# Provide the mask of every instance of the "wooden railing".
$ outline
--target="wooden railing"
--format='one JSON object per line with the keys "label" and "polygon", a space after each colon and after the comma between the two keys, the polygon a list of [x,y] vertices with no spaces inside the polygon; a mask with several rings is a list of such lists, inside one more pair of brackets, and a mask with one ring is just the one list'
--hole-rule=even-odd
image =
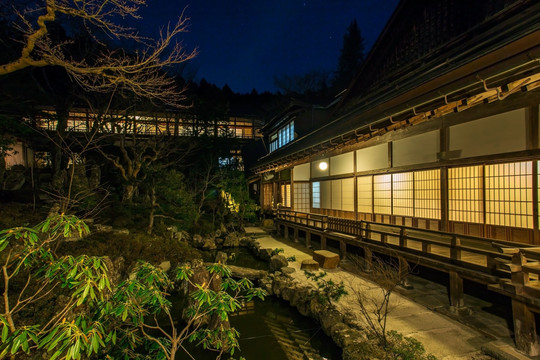
{"label": "wooden railing", "polygon": [[540,313],[540,247],[452,233],[364,221],[338,218],[317,214],[305,213],[284,209],[280,209],[275,212],[276,224],[284,227],[284,236],[288,238],[289,228],[293,228],[295,240],[298,240],[298,231],[306,231],[306,245],[310,247],[312,234],[320,235],[322,249],[326,248],[326,239],[331,238],[338,241],[341,255],[346,256],[348,245],[363,248],[365,261],[368,267],[372,260],[372,253],[377,252],[399,258],[399,275],[408,273],[409,261],[449,273],[449,295],[450,305],[457,307],[464,306],[463,277],[487,285],[489,289],[507,296],[511,298],[516,348],[532,356],[540,355],[540,348],[534,313]]}
{"label": "wooden railing", "polygon": [[[519,251],[524,259],[520,270],[529,287],[540,289],[538,280],[540,276],[540,248],[529,245],[453,233],[415,228],[404,226],[340,218],[317,214],[298,212],[286,209],[280,209],[275,212],[276,219],[301,226],[310,229],[314,232],[321,231],[328,237],[342,238],[348,245],[378,244],[407,253],[432,259],[465,269],[480,271],[490,276],[494,284],[500,279],[511,279],[514,267],[509,266],[513,261],[514,254]],[[501,251],[502,248],[514,250]]]}

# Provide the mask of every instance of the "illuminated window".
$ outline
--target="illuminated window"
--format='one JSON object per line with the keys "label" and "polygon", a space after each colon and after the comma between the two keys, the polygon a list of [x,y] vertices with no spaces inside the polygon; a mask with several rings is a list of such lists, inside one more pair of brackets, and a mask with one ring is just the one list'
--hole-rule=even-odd
{"label": "illuminated window", "polygon": [[484,223],[483,214],[483,181],[482,166],[468,166],[470,167],[450,168],[448,171],[448,194],[449,220],[463,222],[480,223]]}
{"label": "illuminated window", "polygon": [[432,170],[420,171],[414,172],[414,204],[415,212],[413,216],[421,218],[440,219],[441,217],[440,205],[441,201],[440,178],[440,169]]}
{"label": "illuminated window", "polygon": [[263,184],[262,188],[263,192],[263,207],[267,208],[272,207],[272,184],[268,183],[267,184]]}
{"label": "illuminated window", "polygon": [[319,208],[321,207],[320,194],[320,182],[313,182],[312,185],[312,207],[315,208]]}
{"label": "illuminated window", "polygon": [[344,179],[340,181],[342,181],[341,187],[342,193],[341,191],[342,200],[341,202],[342,206],[341,210],[346,211],[354,211],[354,181],[353,177],[348,179]]}
{"label": "illuminated window", "polygon": [[373,202],[372,189],[372,176],[357,177],[357,188],[358,208],[358,212],[368,213],[372,213]]}
{"label": "illuminated window", "polygon": [[373,178],[373,194],[374,212],[380,214],[392,214],[392,177],[389,173],[384,175],[375,175]]}
{"label": "illuminated window", "polygon": [[528,228],[533,228],[532,213],[532,162],[519,162],[513,163],[485,165],[485,202],[486,224]]}
{"label": "illuminated window", "polygon": [[270,135],[270,152],[275,151],[278,147],[278,142],[277,137],[278,139],[278,135],[277,133]]}
{"label": "illuminated window", "polygon": [[291,185],[289,184],[282,184],[281,187],[281,205],[284,207],[291,207]]}
{"label": "illuminated window", "polygon": [[274,151],[282,147],[290,142],[294,140],[294,121],[291,121],[281,128],[276,132],[270,135],[270,152]]}
{"label": "illuminated window", "polygon": [[321,181],[320,184],[320,194],[321,208],[326,209],[332,209],[332,198],[331,189],[332,189],[331,185],[332,181]]}
{"label": "illuminated window", "polygon": [[341,210],[342,208],[342,187],[341,180],[335,180],[331,181],[331,209],[336,210]]}
{"label": "illuminated window", "polygon": [[302,212],[310,212],[310,202],[309,183],[305,183],[294,183],[294,197],[293,195],[294,203],[294,210]]}
{"label": "illuminated window", "polygon": [[409,172],[405,173],[392,174],[392,187],[393,209],[393,214],[397,215],[406,216],[414,216],[414,207],[413,180],[413,173]]}

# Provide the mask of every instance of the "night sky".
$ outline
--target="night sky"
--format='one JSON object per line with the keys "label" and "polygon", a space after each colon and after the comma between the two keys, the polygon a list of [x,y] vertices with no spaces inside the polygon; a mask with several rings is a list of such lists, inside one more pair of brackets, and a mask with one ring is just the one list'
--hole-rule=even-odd
{"label": "night sky", "polygon": [[202,0],[190,2],[183,0],[149,0],[146,8],[141,9],[143,34],[149,34],[168,22],[174,22],[187,4],[186,15],[191,18],[189,32],[182,37],[188,50],[198,46],[200,54],[190,66],[191,71],[197,81],[203,78],[219,87],[228,84],[234,92],[245,93],[255,89],[259,92],[277,90],[274,85],[274,76],[303,74],[316,70],[335,71],[346,28],[353,19],[357,19],[368,52],[397,5],[398,0],[237,0],[233,1],[215,0]]}

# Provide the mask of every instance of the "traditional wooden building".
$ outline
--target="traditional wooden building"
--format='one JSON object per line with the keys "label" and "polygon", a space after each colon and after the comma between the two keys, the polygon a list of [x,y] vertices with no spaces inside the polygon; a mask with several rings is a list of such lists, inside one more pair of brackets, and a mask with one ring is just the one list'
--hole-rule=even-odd
{"label": "traditional wooden building", "polygon": [[[461,304],[462,278],[471,278],[513,298],[517,345],[532,355],[539,352],[533,312],[540,310],[537,264],[524,258],[534,259],[540,240],[539,184],[540,176],[540,128],[539,124],[540,84],[540,3],[535,1],[505,0],[481,1],[447,0],[402,0],[345,95],[326,120],[260,158],[253,170],[261,176],[263,206],[280,206],[277,221],[296,232],[306,231],[306,241],[314,234],[319,235],[323,247],[332,237],[338,242],[343,253],[348,245],[362,246],[369,255],[373,251],[389,253],[388,248],[404,262],[412,260],[449,273],[454,306]],[[498,258],[489,250],[495,239],[504,259]],[[265,136],[270,137],[282,128],[266,128]],[[501,263],[511,272],[501,273]],[[503,287],[511,279],[513,288]]]}

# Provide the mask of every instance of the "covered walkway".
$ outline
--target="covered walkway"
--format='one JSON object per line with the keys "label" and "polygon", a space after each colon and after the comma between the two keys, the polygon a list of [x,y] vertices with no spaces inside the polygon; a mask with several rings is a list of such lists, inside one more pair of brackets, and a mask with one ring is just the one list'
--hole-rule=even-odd
{"label": "covered walkway", "polygon": [[[483,356],[481,350],[485,349],[500,359],[531,359],[519,353],[514,349],[510,331],[504,319],[492,315],[481,310],[486,304],[478,300],[468,300],[469,308],[473,312],[466,314],[447,316],[452,314],[447,306],[448,300],[444,286],[410,276],[410,280],[414,289],[403,290],[401,294],[393,294],[391,302],[392,308],[388,317],[388,328],[398,331],[404,335],[413,337],[422,342],[428,353],[432,353],[439,359],[490,359]],[[263,248],[284,248],[284,256],[289,257],[294,256],[297,261],[289,262],[289,266],[296,270],[291,276],[301,282],[310,282],[300,269],[301,261],[312,257],[312,250],[291,241],[273,237],[264,229],[256,227],[250,227],[245,230],[254,235]],[[341,268],[326,271],[329,278],[337,282],[343,281],[347,287],[360,287],[369,290],[374,288],[374,284]],[[361,317],[352,295],[348,295],[339,301],[338,305],[344,312],[351,311]],[[420,303],[412,299],[421,299]]]}

